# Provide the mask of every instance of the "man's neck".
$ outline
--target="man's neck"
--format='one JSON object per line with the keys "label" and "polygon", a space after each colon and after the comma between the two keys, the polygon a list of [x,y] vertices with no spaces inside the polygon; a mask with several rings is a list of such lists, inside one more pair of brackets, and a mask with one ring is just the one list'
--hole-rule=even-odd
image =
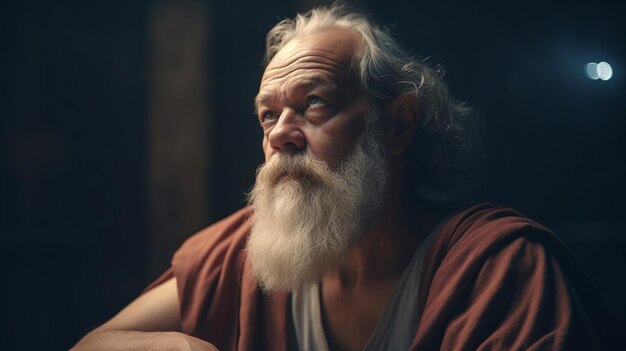
{"label": "man's neck", "polygon": [[399,278],[413,255],[427,234],[431,231],[438,221],[438,213],[433,213],[423,201],[414,201],[411,205],[396,198],[390,198],[381,209],[383,209],[371,229],[363,235],[351,250],[344,265],[339,269],[326,275],[325,279],[337,280],[347,289],[357,288],[362,284],[367,285],[389,279]]}
{"label": "man's neck", "polygon": [[328,341],[332,349],[359,350],[363,348],[380,319],[398,281],[420,244],[444,215],[422,201],[406,201],[400,196],[395,195],[390,197],[381,208],[382,210],[371,230],[364,234],[351,251],[345,264],[339,269],[326,275],[321,283],[321,292],[322,318]]}

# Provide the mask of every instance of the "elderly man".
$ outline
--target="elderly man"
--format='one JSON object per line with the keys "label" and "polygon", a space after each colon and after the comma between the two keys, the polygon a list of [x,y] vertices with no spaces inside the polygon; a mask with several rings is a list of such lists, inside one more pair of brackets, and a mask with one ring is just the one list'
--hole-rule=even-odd
{"label": "elderly man", "polygon": [[429,200],[427,194],[444,193],[464,175],[463,164],[476,124],[469,109],[451,100],[437,72],[407,55],[389,35],[362,16],[335,5],[315,10],[277,24],[267,36],[266,67],[255,102],[263,139],[266,162],[259,170],[247,207],[190,238],[175,255],[170,269],[124,310],[81,340],[75,349],[294,350],[443,350],[596,349],[615,347],[619,341],[615,334],[619,324],[583,277],[567,250],[550,232],[511,209]]}

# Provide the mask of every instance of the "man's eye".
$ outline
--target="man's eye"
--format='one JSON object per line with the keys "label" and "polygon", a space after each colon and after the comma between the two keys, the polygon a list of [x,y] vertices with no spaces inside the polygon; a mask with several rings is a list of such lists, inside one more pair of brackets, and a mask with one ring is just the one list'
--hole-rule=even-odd
{"label": "man's eye", "polygon": [[263,122],[267,120],[271,120],[276,118],[276,114],[274,112],[270,111],[266,111],[261,114],[261,122]]}
{"label": "man's eye", "polygon": [[326,103],[327,102],[323,99],[317,96],[311,96],[308,98],[307,107],[313,107],[322,105]]}

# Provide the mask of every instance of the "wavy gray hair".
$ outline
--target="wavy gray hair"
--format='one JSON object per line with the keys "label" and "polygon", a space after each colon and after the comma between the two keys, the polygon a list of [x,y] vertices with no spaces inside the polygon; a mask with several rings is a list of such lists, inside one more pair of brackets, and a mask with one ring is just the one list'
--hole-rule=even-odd
{"label": "wavy gray hair", "polygon": [[[359,77],[365,90],[369,93],[370,103],[376,112],[373,116],[381,116],[390,102],[401,96],[412,95],[419,111],[419,123],[414,140],[408,151],[408,155],[413,160],[409,162],[409,174],[419,192],[428,196],[451,194],[469,178],[469,170],[473,154],[478,148],[482,125],[476,112],[466,104],[455,100],[451,97],[443,80],[443,69],[439,66],[431,67],[423,60],[419,60],[409,55],[391,35],[387,29],[377,25],[368,17],[342,4],[335,4],[329,7],[318,7],[304,14],[299,14],[293,19],[282,20],[268,32],[266,42],[265,65],[269,63],[276,53],[290,40],[300,35],[331,27],[339,27],[348,28],[360,34],[362,41],[360,48],[353,58],[353,69]],[[369,129],[374,123],[386,123],[378,118],[367,121]]]}

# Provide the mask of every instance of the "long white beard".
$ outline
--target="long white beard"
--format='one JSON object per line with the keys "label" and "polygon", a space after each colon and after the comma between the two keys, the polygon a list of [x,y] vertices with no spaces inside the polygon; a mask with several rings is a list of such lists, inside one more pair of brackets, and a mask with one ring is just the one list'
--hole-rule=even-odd
{"label": "long white beard", "polygon": [[338,268],[343,264],[351,247],[372,222],[383,201],[388,173],[383,148],[371,133],[365,133],[359,140],[352,153],[336,172],[331,171],[326,163],[315,159],[306,153],[295,154],[277,153],[259,169],[255,185],[250,194],[249,203],[253,206],[254,220],[247,247],[254,274],[262,288],[267,291],[291,291],[299,289],[305,284],[319,281],[325,273]]}

